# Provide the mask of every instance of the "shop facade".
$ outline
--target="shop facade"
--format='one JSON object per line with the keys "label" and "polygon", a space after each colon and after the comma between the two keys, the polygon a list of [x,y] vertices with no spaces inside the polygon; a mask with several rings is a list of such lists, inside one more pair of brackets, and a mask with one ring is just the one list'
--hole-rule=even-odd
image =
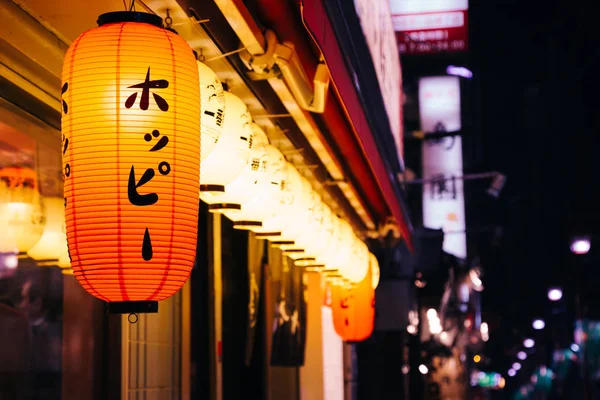
{"label": "shop facade", "polygon": [[[159,303],[158,313],[110,313],[106,303],[82,288],[82,269],[74,267],[67,246],[64,187],[68,175],[63,158],[67,147],[61,125],[69,105],[67,88],[61,78],[67,49],[82,32],[96,27],[98,15],[124,9],[122,1],[50,3],[36,0],[17,2],[5,0],[0,3],[0,214],[0,352],[0,399],[241,399],[352,399],[352,347],[347,341],[363,340],[370,334],[345,331],[335,321],[352,321],[365,313],[342,293],[339,307],[332,303],[332,285],[339,283],[353,289],[360,286],[319,260],[331,258],[299,257],[295,248],[256,229],[239,229],[244,221],[216,209],[208,193],[200,194],[195,258],[189,278],[175,294]],[[319,34],[306,29],[319,14],[335,39],[344,33],[335,27],[334,10],[327,10],[316,0],[297,8],[293,2],[191,1],[135,1],[136,11],[159,15],[196,53],[198,61],[211,70],[226,89],[244,104],[261,133],[251,137],[275,149],[331,212],[331,216],[349,227],[353,241],[348,248],[359,246],[372,253],[383,244],[378,238],[391,234],[410,243],[411,232],[396,175],[402,167],[401,145],[401,115],[386,112],[387,123],[372,117],[364,103],[374,99],[384,105],[382,91],[370,90],[366,99],[358,82],[350,83],[357,59],[348,65]],[[298,226],[299,243],[311,241],[313,235],[328,240],[327,234],[302,220],[287,219]],[[378,262],[367,255],[365,273],[352,272],[372,288]],[[379,78],[377,63],[369,59],[362,66],[362,82]],[[234,162],[224,147],[220,168]],[[202,169],[208,175],[211,167],[200,163],[202,188]],[[328,246],[310,243],[326,254]],[[365,50],[373,38],[362,39]]]}

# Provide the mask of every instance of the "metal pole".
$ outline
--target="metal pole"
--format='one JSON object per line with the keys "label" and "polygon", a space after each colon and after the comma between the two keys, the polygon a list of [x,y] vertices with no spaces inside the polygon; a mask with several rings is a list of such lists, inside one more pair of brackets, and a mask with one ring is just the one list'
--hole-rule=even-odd
{"label": "metal pole", "polygon": [[409,181],[403,183],[410,184],[417,184],[436,183],[441,181],[462,180],[464,181],[469,180],[484,179],[489,178],[493,178],[500,174],[499,172],[493,171],[495,172],[477,173],[473,174],[469,174],[457,177],[452,177],[436,179],[416,179]]}

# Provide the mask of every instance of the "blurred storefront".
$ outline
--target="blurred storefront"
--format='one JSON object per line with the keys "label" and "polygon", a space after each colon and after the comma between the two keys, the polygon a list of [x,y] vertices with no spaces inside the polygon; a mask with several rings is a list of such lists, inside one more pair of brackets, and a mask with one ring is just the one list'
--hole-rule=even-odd
{"label": "blurred storefront", "polygon": [[[374,324],[375,288],[379,278],[376,257],[361,257],[385,245],[379,238],[392,236],[412,248],[410,223],[396,176],[403,170],[401,95],[399,59],[387,60],[384,66],[378,54],[396,45],[388,7],[372,10],[360,2],[355,5],[308,0],[300,8],[295,2],[238,0],[144,0],[124,5],[122,1],[79,1],[54,2],[0,0],[0,399],[355,399],[353,350],[347,341],[362,341],[370,335]],[[264,239],[267,232],[239,228],[245,222],[217,211],[209,196],[201,195],[196,256],[190,278],[176,294],[161,302],[157,313],[109,314],[107,304],[91,295],[79,283],[83,272],[72,267],[67,247],[63,180],[70,175],[60,159],[68,147],[61,132],[61,117],[67,113],[68,87],[60,80],[66,51],[80,34],[97,26],[98,15],[135,6],[137,12],[155,13],[197,53],[198,59],[245,104],[257,128],[308,185],[308,191],[330,211],[331,218],[349,226],[350,243],[325,245],[335,235],[312,221],[314,210],[287,222],[297,224],[300,239],[295,241],[308,248],[308,241],[326,255],[298,257],[299,250],[275,238]],[[369,267],[353,285],[342,269],[360,259]],[[223,169],[232,160],[226,148],[217,167]],[[358,31],[341,30],[344,14]],[[373,35],[380,17],[390,25]],[[351,62],[340,52],[355,47]],[[328,249],[348,254],[344,259],[337,254],[326,256]],[[335,255],[342,265],[329,265]]]}

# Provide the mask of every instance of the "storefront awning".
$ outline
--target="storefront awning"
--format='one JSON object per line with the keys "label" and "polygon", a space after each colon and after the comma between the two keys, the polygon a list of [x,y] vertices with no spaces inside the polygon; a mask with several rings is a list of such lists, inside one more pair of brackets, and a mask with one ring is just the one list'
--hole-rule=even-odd
{"label": "storefront awning", "polygon": [[[412,248],[412,230],[400,188],[396,177],[402,162],[396,154],[396,147],[385,126],[376,122],[387,119],[382,105],[374,104],[378,99],[372,95],[368,98],[369,87],[380,93],[376,77],[367,73],[372,67],[371,56],[365,44],[361,26],[355,12],[355,3],[317,0],[304,0],[303,15],[304,22],[322,51],[332,75],[332,79],[345,110],[351,121],[356,135],[362,145],[365,155],[378,182],[380,189],[392,215],[396,220],[405,239]],[[349,36],[354,32],[359,32],[358,36]]]}

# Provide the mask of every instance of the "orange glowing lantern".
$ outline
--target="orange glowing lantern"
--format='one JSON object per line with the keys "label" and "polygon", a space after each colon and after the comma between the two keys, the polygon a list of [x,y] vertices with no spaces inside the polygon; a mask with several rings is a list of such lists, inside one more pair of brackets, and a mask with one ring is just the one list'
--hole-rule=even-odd
{"label": "orange glowing lantern", "polygon": [[155,15],[135,12],[116,12],[101,15],[98,20],[99,27],[85,32],[74,41],[67,52],[63,68],[62,105],[62,143],[66,229],[72,268],[77,280],[92,295],[106,301],[110,312],[156,312],[159,301],[176,293],[188,279],[195,258],[197,234],[200,153],[200,100],[198,67],[192,50],[182,38],[163,27],[161,18]]}
{"label": "orange glowing lantern", "polygon": [[334,327],[339,336],[344,340],[350,342],[356,342],[366,340],[371,334],[374,327],[374,311],[375,299],[370,270],[362,281],[356,285],[340,284],[331,284],[331,305],[333,313]]}
{"label": "orange glowing lantern", "polygon": [[24,253],[33,247],[39,240],[44,229],[44,221],[36,173],[33,169],[21,167],[6,167],[0,169],[0,227],[0,253]]}

